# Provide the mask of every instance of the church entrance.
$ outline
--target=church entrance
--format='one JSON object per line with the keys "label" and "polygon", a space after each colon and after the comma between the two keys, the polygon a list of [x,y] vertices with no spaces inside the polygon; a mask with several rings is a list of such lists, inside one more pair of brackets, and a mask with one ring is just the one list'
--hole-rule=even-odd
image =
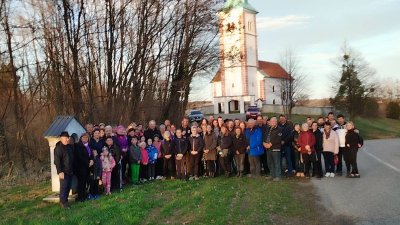
{"label": "church entrance", "polygon": [[233,100],[229,102],[229,113],[239,113],[239,101],[235,100]]}

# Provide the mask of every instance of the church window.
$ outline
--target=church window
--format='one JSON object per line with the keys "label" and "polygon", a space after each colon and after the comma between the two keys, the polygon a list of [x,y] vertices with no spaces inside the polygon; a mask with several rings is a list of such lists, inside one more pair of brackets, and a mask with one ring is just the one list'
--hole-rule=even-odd
{"label": "church window", "polygon": [[232,83],[232,88],[234,88],[234,83]]}
{"label": "church window", "polygon": [[275,99],[273,99],[273,103],[275,106]]}
{"label": "church window", "polygon": [[272,91],[275,92],[275,89],[273,85],[272,87]]}
{"label": "church window", "polygon": [[252,22],[250,21],[248,21],[248,31],[252,31]]}

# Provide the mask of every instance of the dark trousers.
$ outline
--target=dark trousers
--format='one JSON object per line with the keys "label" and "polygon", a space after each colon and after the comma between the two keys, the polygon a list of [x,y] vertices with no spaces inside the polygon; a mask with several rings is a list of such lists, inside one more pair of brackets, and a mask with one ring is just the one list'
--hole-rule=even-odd
{"label": "dark trousers", "polygon": [[158,176],[164,176],[164,158],[158,158],[158,159],[155,165],[156,166],[155,170],[155,174],[156,178]]}
{"label": "dark trousers", "polygon": [[343,153],[344,159],[346,164],[347,174],[359,174],[358,170],[357,161],[357,157],[358,149],[347,149],[343,151]]}
{"label": "dark trousers", "polygon": [[215,160],[207,160],[207,170],[209,177],[211,172],[212,173],[214,174],[215,172]]}
{"label": "dark trousers", "polygon": [[261,168],[260,160],[260,156],[249,156],[250,172],[251,175],[254,176],[260,176]]}
{"label": "dark trousers", "polygon": [[288,171],[288,175],[291,176],[293,172],[292,155],[292,150],[291,146],[282,146],[283,155],[282,153],[281,158],[283,158],[283,156],[286,160],[286,166]]}
{"label": "dark trousers", "polygon": [[198,176],[199,174],[199,165],[200,159],[201,157],[199,153],[195,155],[190,154],[190,175],[193,176]]}
{"label": "dark trousers", "polygon": [[315,167],[317,168],[316,163],[316,159],[315,161],[316,156],[315,155],[316,153],[314,152],[310,154],[306,153],[307,154],[302,154],[303,161],[305,169],[304,173],[306,177],[307,176],[310,176],[310,172],[311,164]]}
{"label": "dark trousers", "polygon": [[150,164],[149,162],[148,167],[148,176],[149,178],[153,178],[154,180],[155,176],[155,172],[156,164]]}
{"label": "dark trousers", "polygon": [[97,179],[89,179],[89,193],[92,195],[98,195],[99,193],[99,188],[98,183],[99,185],[99,180]]}
{"label": "dark trousers", "polygon": [[164,158],[163,163],[163,175],[166,177],[175,177],[175,164],[174,159],[171,155],[171,158],[168,159]]}
{"label": "dark trousers", "polygon": [[225,157],[220,156],[219,158],[220,166],[223,170],[226,173],[230,173],[231,171],[231,164],[230,160],[229,155]]}
{"label": "dark trousers", "polygon": [[175,158],[176,170],[177,178],[180,179],[184,179],[185,175],[185,156],[180,160],[176,160]]}
{"label": "dark trousers", "polygon": [[343,158],[343,152],[345,151],[345,147],[339,147],[339,151],[337,156],[338,158],[338,163],[336,167],[336,173],[337,173],[341,174],[342,172],[343,162],[342,164]]}
{"label": "dark trousers", "polygon": [[89,174],[84,173],[82,174],[77,174],[77,195],[78,193],[77,200],[80,201],[84,201],[87,197],[87,187],[89,183]]}
{"label": "dark trousers", "polygon": [[316,166],[314,167],[313,168],[313,175],[321,176],[323,175],[322,172],[322,151],[316,151],[317,159],[316,164],[315,162]]}
{"label": "dark trousers", "polygon": [[[127,179],[127,175],[126,175],[128,164],[128,158],[127,153],[123,153],[123,157],[121,161],[121,179],[124,181],[128,180]],[[130,177],[130,170],[128,170],[128,177]]]}
{"label": "dark trousers", "polygon": [[244,164],[245,154],[235,154],[235,158],[237,165],[237,170],[239,173],[243,173],[244,168]]}
{"label": "dark trousers", "polygon": [[237,163],[235,159],[234,154],[229,153],[228,156],[230,164],[229,167],[230,167],[230,171],[233,173],[237,173],[238,169],[237,171]]}
{"label": "dark trousers", "polygon": [[119,162],[113,169],[111,175],[111,191],[121,189],[121,165]]}
{"label": "dark trousers", "polygon": [[264,171],[265,175],[269,175],[271,171],[270,170],[269,166],[268,165],[268,155],[264,152],[261,156],[260,154],[259,161],[260,159],[260,163]]}
{"label": "dark trousers", "polygon": [[274,178],[280,178],[281,176],[281,153],[280,151],[276,151],[268,150],[267,152],[267,156],[268,166],[270,170],[270,175]]}
{"label": "dark trousers", "polygon": [[60,202],[61,204],[65,204],[68,203],[68,199],[69,193],[71,189],[72,181],[72,176],[74,175],[69,175],[64,173],[64,179],[60,180],[60,194],[59,199],[60,197]]}
{"label": "dark trousers", "polygon": [[295,150],[291,153],[293,153],[292,156],[293,162],[292,160],[293,167],[296,171],[297,172],[302,172],[303,170],[300,165],[301,165],[300,160],[300,152],[296,150]]}
{"label": "dark trousers", "polygon": [[330,152],[323,152],[325,164],[325,171],[328,173],[334,173],[334,167],[335,169],[334,162],[334,153]]}
{"label": "dark trousers", "polygon": [[140,167],[140,179],[149,179],[148,174],[148,165],[145,165],[141,164]]}
{"label": "dark trousers", "polygon": [[244,164],[244,168],[243,172],[246,173],[250,173],[250,167],[249,158],[249,154],[246,153],[245,155]]}

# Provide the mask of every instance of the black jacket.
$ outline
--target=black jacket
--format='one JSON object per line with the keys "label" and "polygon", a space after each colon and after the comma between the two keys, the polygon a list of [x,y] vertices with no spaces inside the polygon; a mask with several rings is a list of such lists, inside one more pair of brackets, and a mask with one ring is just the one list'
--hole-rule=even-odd
{"label": "black jacket", "polygon": [[293,130],[293,126],[289,123],[287,122],[284,124],[280,124],[279,122],[278,126],[281,130],[282,134],[282,141],[284,141],[284,146],[291,146],[293,141],[293,137],[292,133],[294,129]]}
{"label": "black jacket", "polygon": [[54,163],[56,167],[57,171],[57,174],[62,173],[62,172],[69,175],[73,175],[74,169],[74,158],[73,147],[70,145],[64,145],[60,142],[59,141],[56,145],[54,152]]}
{"label": "black jacket", "polygon": [[183,154],[183,155],[187,152],[189,148],[189,144],[187,139],[184,137],[181,138],[175,137],[171,144],[172,146],[172,150],[173,154]]}
{"label": "black jacket", "polygon": [[144,135],[146,139],[146,143],[148,139],[150,139],[154,140],[154,136],[157,135],[158,135],[161,141],[164,138],[161,135],[161,133],[156,127],[153,131],[153,129],[148,129],[144,131]]}
{"label": "black jacket", "polygon": [[189,146],[189,152],[193,151],[202,152],[204,147],[204,141],[203,139],[200,135],[195,137],[191,136],[188,139],[190,145]]}
{"label": "black jacket", "polygon": [[322,152],[323,150],[323,134],[318,128],[314,133],[313,131],[316,141],[316,143],[314,147],[317,152]]}
{"label": "black jacket", "polygon": [[114,144],[110,146],[104,146],[107,147],[109,152],[113,157],[117,165],[120,162],[121,158],[121,151],[118,146],[119,145]]}
{"label": "black jacket", "polygon": [[218,143],[217,145],[222,149],[229,149],[231,150],[233,144],[233,140],[231,135],[228,134],[228,135],[219,136],[218,139],[217,143]]}
{"label": "black jacket", "polygon": [[162,140],[161,148],[161,152],[164,156],[167,155],[171,155],[173,154],[172,143],[173,141],[172,140],[168,141],[164,140],[163,142]]}
{"label": "black jacket", "polygon": [[[348,149],[352,149],[352,150],[360,148],[358,146],[359,143],[362,147],[363,145],[363,139],[358,133],[354,131],[354,128],[353,130],[349,130],[346,135],[345,140],[346,148]],[[346,146],[349,145],[350,145],[350,147]]]}
{"label": "black jacket", "polygon": [[80,143],[75,144],[74,154],[75,158],[75,174],[78,175],[86,176],[89,175],[89,161],[92,160],[93,160],[93,154],[94,153],[90,152],[90,156],[88,155],[87,150],[83,143],[82,142],[78,142]]}
{"label": "black jacket", "polygon": [[244,135],[245,134],[240,134],[240,136],[238,137],[236,137],[236,134],[233,138],[233,149],[236,155],[236,151],[239,151],[240,154],[244,154],[246,152],[248,144],[247,140]]}
{"label": "black jacket", "polygon": [[98,142],[91,138],[89,142],[89,145],[92,150],[97,150],[99,156],[102,152],[102,149],[105,145],[105,141],[103,139],[99,139],[99,141]]}
{"label": "black jacket", "polygon": [[94,163],[92,167],[90,167],[90,179],[96,180],[98,176],[100,179],[102,176],[102,163],[100,159],[100,158],[99,154],[97,157],[93,157],[93,159]]}
{"label": "black jacket", "polygon": [[274,127],[276,128],[268,127],[267,129],[263,134],[263,142],[266,143],[271,143],[272,145],[270,149],[271,150],[280,150],[282,145],[282,136],[283,136],[281,127]]}

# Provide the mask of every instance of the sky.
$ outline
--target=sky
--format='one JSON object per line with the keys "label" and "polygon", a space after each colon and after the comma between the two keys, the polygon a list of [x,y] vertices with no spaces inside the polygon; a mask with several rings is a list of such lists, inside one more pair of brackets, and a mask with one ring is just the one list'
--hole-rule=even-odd
{"label": "sky", "polygon": [[[249,0],[250,4],[258,11],[257,18],[259,60],[263,60],[275,62],[280,62],[283,54],[289,49],[297,55],[303,72],[307,76],[306,91],[312,99],[332,97],[332,77],[337,69],[333,62],[341,54],[341,48],[345,42],[352,48],[359,52],[372,68],[376,70],[376,81],[400,79],[400,73],[399,69],[400,59],[400,0],[336,0],[332,1],[310,0]],[[212,75],[206,78],[197,78],[190,96],[190,100],[212,100],[210,82]]]}

